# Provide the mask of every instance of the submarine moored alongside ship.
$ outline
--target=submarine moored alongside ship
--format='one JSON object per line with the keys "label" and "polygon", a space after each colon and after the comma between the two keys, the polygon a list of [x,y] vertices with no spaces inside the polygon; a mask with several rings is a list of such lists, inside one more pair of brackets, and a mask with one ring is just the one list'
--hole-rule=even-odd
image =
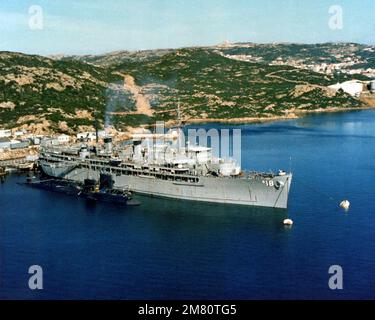
{"label": "submarine moored alongside ship", "polygon": [[114,188],[111,175],[101,174],[99,184],[96,180],[90,179],[85,179],[83,183],[69,180],[52,178],[54,179],[34,180],[28,177],[26,183],[21,183],[29,187],[70,195],[93,201],[103,202],[107,202],[124,205],[139,205],[140,203],[132,199],[132,193],[128,190],[118,189]]}

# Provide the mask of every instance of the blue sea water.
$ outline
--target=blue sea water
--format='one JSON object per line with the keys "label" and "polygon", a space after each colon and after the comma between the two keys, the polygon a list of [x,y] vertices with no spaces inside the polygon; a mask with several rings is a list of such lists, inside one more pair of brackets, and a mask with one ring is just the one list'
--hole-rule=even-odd
{"label": "blue sea water", "polygon": [[[120,207],[102,203],[94,205],[68,196],[28,188],[16,183],[24,181],[24,176],[10,175],[0,187],[0,299],[265,299],[375,299],[375,111],[359,111],[342,113],[315,115],[296,120],[263,124],[241,125],[234,127],[242,130],[242,168],[266,171],[291,166],[294,174],[288,210],[282,210],[199,203],[139,197],[142,205],[138,207]],[[43,269],[44,290],[30,290],[28,286],[28,267],[39,264]],[[328,270],[331,265],[340,265],[343,270],[343,290],[331,290],[328,285],[329,275]],[[347,212],[339,208],[339,201],[349,199],[352,205]],[[292,228],[283,227],[282,221],[288,216],[295,222]],[[216,125],[217,128],[233,128],[228,125]]]}

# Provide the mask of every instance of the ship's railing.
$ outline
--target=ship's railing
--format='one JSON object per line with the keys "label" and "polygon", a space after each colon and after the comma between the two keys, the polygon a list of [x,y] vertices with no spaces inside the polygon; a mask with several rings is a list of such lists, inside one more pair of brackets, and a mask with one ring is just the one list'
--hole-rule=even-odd
{"label": "ship's railing", "polygon": [[114,166],[110,164],[110,159],[97,159],[88,157],[83,160],[79,157],[70,155],[59,154],[49,153],[45,153],[41,154],[42,158],[47,160],[49,159],[55,161],[60,161],[88,163],[93,166],[98,165],[103,165],[107,167],[128,169],[129,168],[134,170],[139,169],[146,172],[150,171],[153,172],[164,171],[185,172],[189,175],[196,175],[191,172],[190,169],[191,168],[183,167],[184,168],[159,166],[147,165],[139,163],[122,162],[119,166]]}
{"label": "ship's railing", "polygon": [[96,171],[107,172],[118,175],[140,175],[154,177],[161,177],[159,178],[167,177],[168,180],[179,181],[180,178],[182,181],[199,182],[198,176],[189,173],[183,174],[184,175],[161,170],[159,171],[153,171],[134,168],[134,165],[124,166],[111,166],[107,162],[95,160],[97,162],[92,164],[92,159],[83,160],[79,158],[75,158],[62,155],[49,154],[48,156],[41,156],[41,161],[54,162],[58,161],[63,164],[68,166],[75,165],[76,168],[83,168]]}

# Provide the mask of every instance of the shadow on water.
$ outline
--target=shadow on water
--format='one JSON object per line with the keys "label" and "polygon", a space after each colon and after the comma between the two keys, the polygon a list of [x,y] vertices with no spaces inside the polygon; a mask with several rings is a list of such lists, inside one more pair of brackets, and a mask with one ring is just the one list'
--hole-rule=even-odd
{"label": "shadow on water", "polygon": [[332,113],[326,113],[308,114],[303,117],[296,119],[287,120],[280,122],[250,123],[252,124],[240,124],[210,123],[198,125],[192,125],[186,126],[185,135],[188,129],[203,129],[208,130],[212,128],[229,129],[241,129],[241,134],[243,138],[249,136],[263,136],[281,134],[284,136],[312,136],[319,135],[319,137],[332,138],[340,138],[344,136],[348,138],[371,139],[375,138],[373,135],[361,134],[353,134],[343,131],[339,133],[335,132],[337,129],[341,129],[346,124],[356,123],[361,125],[367,123],[371,118],[373,110],[352,110],[349,112],[344,112],[339,115],[341,123],[339,125],[337,121],[338,114]]}
{"label": "shadow on water", "polygon": [[202,227],[216,230],[238,228],[268,232],[272,230],[283,228],[282,222],[287,216],[287,210],[261,207],[226,204],[209,203],[181,200],[157,198],[145,196],[137,195],[134,197],[141,202],[141,206],[136,208],[130,207],[126,210],[140,214],[150,216],[148,219],[152,219],[155,223],[169,221],[175,226],[180,224],[184,228],[190,227],[195,228],[199,225]]}
{"label": "shadow on water", "polygon": [[281,124],[277,123],[265,125],[266,124],[249,124],[245,125],[241,124],[228,125],[218,124],[212,123],[212,124],[201,126],[188,126],[185,131],[185,134],[187,134],[189,129],[202,129],[208,130],[212,128],[216,128],[218,125],[220,129],[241,129],[242,135],[255,134],[262,135],[270,133],[278,133],[280,132],[284,134],[286,133],[291,134],[294,132],[318,132],[322,131],[312,127],[304,127],[299,125],[295,123],[285,124]]}

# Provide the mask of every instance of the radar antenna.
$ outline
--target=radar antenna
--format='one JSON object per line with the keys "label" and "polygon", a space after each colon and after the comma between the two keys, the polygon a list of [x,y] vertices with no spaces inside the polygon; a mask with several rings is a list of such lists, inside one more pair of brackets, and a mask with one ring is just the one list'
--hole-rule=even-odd
{"label": "radar antenna", "polygon": [[[180,144],[184,144],[186,143],[184,138],[183,129],[183,125],[181,114],[180,106],[180,102],[178,102],[177,105],[177,126],[178,138],[177,147],[179,153],[180,151]],[[181,143],[181,138],[183,138],[184,141],[182,142]],[[182,136],[181,135],[182,132]]]}

